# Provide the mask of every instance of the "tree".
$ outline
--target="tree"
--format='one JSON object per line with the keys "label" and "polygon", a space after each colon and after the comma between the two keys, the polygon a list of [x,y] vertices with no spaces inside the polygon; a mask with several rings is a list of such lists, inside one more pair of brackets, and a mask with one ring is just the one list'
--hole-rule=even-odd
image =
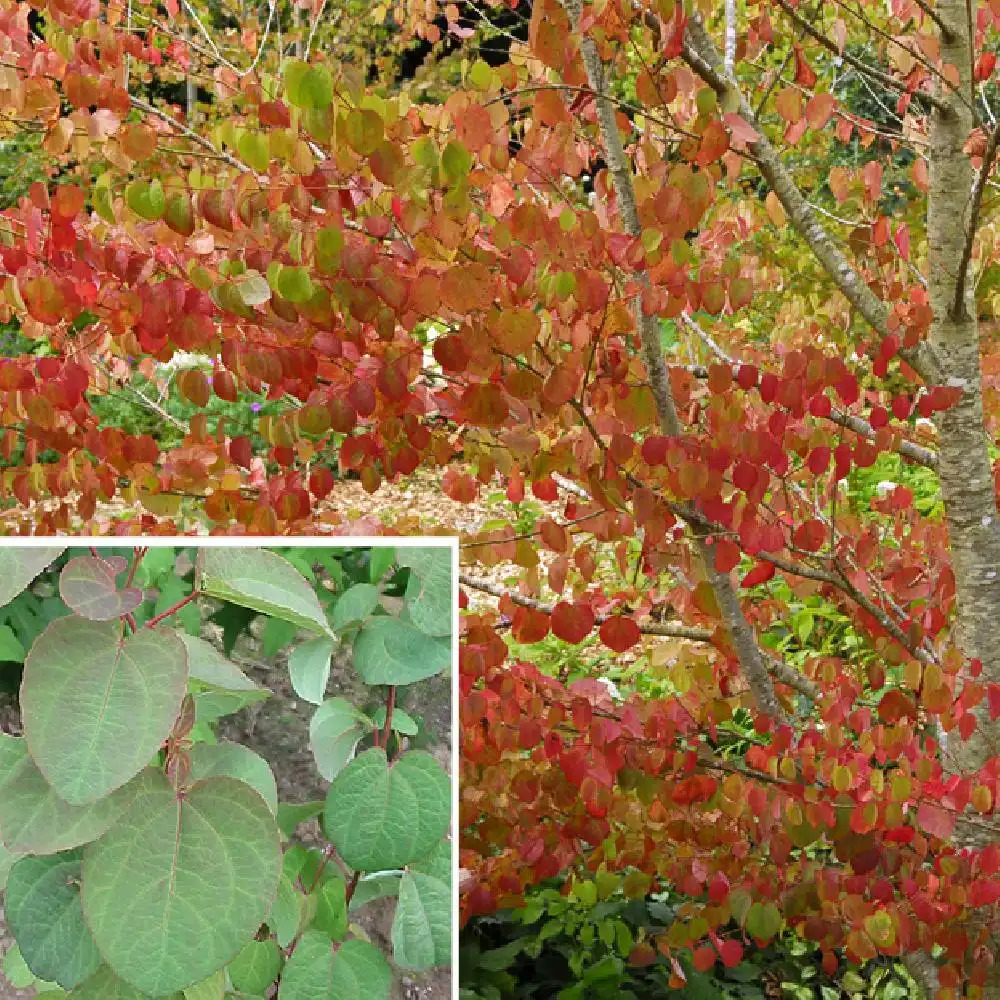
{"label": "tree", "polygon": [[[731,959],[746,935],[764,940],[786,920],[833,954],[901,953],[939,995],[1000,995],[992,915],[997,893],[995,715],[1000,714],[998,527],[991,441],[996,409],[989,291],[996,274],[991,196],[996,150],[993,7],[958,1],[773,5],[512,3],[519,28],[487,8],[471,20],[464,5],[415,4],[393,15],[447,52],[418,80],[401,83],[350,44],[372,20],[348,4],[346,26],[323,3],[247,10],[197,4],[48,6],[41,17],[9,0],[2,7],[4,127],[41,133],[53,176],[4,214],[5,307],[40,348],[1,367],[6,493],[20,504],[56,498],[23,524],[37,531],[105,524],[96,504],[112,497],[143,505],[135,527],[170,531],[179,497],[194,495],[214,531],[316,531],[337,471],[357,473],[369,491],[424,466],[441,467],[444,492],[466,502],[499,477],[515,512],[468,543],[469,561],[513,560],[523,572],[500,605],[521,642],[552,633],[574,643],[596,630],[610,650],[635,649],[643,634],[685,638],[668,697],[615,703],[592,687],[571,688],[508,656],[488,617],[470,617],[463,656],[467,914],[518,901],[525,886],[579,859],[633,872],[638,891],[666,878],[690,892],[693,916],[655,943],[670,961],[690,947]],[[196,411],[176,445],[101,423],[97,395],[137,371],[154,379],[178,349],[206,355],[212,370],[185,369],[176,386]],[[849,617],[856,645],[824,651],[801,636],[801,662],[774,649],[775,630],[807,599]],[[921,468],[939,486],[944,515],[915,507],[907,485],[860,505],[850,486],[889,455]],[[250,392],[280,407],[260,416],[257,435],[229,435],[212,398],[245,407]],[[210,90],[213,100],[166,108],[151,84],[182,71]],[[735,758],[720,753],[729,719],[749,711],[757,736]],[[528,486],[539,501],[566,500],[560,514],[520,528]],[[509,61],[476,58],[476,43],[507,31]],[[492,587],[469,569],[467,587]]]}

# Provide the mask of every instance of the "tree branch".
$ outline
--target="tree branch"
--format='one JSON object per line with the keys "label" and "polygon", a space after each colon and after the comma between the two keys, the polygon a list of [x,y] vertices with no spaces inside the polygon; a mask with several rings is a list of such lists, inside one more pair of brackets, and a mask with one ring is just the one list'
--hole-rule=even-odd
{"label": "tree branch", "polygon": [[[766,657],[766,668],[776,680],[815,701],[821,696],[821,688],[791,665],[772,657]],[[487,581],[462,573],[458,581],[464,586],[498,598],[507,598],[517,605],[548,614],[552,613],[555,607],[540,600],[509,592]],[[640,634],[661,637],[681,638],[696,642],[712,642],[714,630],[675,623],[663,623],[649,622],[638,624]],[[595,624],[600,625],[614,615],[595,615]]]}
{"label": "tree branch", "polygon": [[[699,16],[695,14],[688,20],[684,33],[682,58],[719,96],[723,106],[737,106],[739,114],[760,136],[748,145],[749,154],[781,203],[792,225],[808,245],[829,276],[851,304],[880,336],[888,336],[889,309],[871,290],[826,231],[781,161],[774,147],[763,133],[744,96],[733,79],[724,72],[717,49],[705,29]],[[921,342],[916,349],[901,349],[900,353],[928,384],[941,384],[941,368],[929,343]]]}
{"label": "tree branch", "polygon": [[945,106],[934,95],[922,91],[910,92],[905,83],[897,79],[890,74],[866,65],[863,61],[846,51],[841,51],[836,43],[799,15],[786,0],[775,0],[775,2],[795,24],[835,56],[854,68],[859,73],[899,93],[908,94],[925,101],[929,105],[940,111],[945,111]]}
{"label": "tree branch", "polygon": [[[743,611],[728,574],[716,571],[713,555],[703,532],[696,530],[694,542],[702,562],[706,577],[714,593],[720,614],[759,710],[777,720],[784,720],[785,716],[755,637]],[[619,213],[625,230],[633,237],[641,236],[642,228],[638,213],[631,165],[625,153],[612,102],[602,95],[595,98],[597,118],[609,172],[613,181]],[[678,436],[684,431],[677,415],[661,346],[658,318],[644,314],[641,293],[636,295],[633,303],[636,328],[640,336],[641,350],[662,432],[670,436]],[[590,87],[599,93],[605,90],[604,71],[595,41],[584,33],[579,46]],[[564,0],[574,30],[578,29],[582,0]],[[641,285],[648,285],[648,275],[643,270],[633,276]]]}
{"label": "tree branch", "polygon": [[966,285],[982,203],[985,187],[1000,145],[1000,125],[990,132],[986,148],[983,154],[981,167],[971,194],[968,220],[966,226],[966,238],[958,268],[954,299],[951,308],[952,317],[961,317],[965,311],[965,303]]}

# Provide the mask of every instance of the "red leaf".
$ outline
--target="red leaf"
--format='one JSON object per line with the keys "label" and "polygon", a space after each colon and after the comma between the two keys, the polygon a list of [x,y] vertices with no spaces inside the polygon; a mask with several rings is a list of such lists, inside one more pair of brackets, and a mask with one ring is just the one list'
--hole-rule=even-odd
{"label": "red leaf", "polygon": [[817,80],[816,74],[809,65],[800,46],[795,45],[794,50],[796,66],[795,82],[805,87],[810,88],[814,86]]}
{"label": "red leaf", "polygon": [[559,602],[552,611],[551,620],[551,631],[559,638],[571,644],[576,644],[584,640],[594,628],[595,620],[593,612],[589,605],[579,603]]}
{"label": "red leaf", "polygon": [[989,712],[991,721],[995,721],[1000,715],[1000,684],[991,682],[987,686],[987,693]]}
{"label": "red leaf", "polygon": [[741,556],[740,548],[735,543],[728,539],[717,539],[713,546],[715,568],[720,572],[728,573],[739,564]]}
{"label": "red leaf", "polygon": [[640,628],[632,618],[621,615],[616,615],[605,620],[600,627],[600,637],[603,643],[611,649],[619,653],[624,652],[637,644],[641,638]]}
{"label": "red leaf", "polygon": [[726,968],[732,968],[739,964],[743,958],[743,946],[738,940],[730,939],[721,943],[718,949],[721,960]]}
{"label": "red leaf", "polygon": [[927,832],[943,840],[949,839],[954,831],[956,821],[954,813],[932,802],[924,801],[918,806],[917,818],[919,825]]}
{"label": "red leaf", "polygon": [[817,519],[812,519],[805,522],[796,528],[793,535],[793,541],[798,548],[811,552],[818,551],[822,546],[826,537],[826,529],[823,523]]}
{"label": "red leaf", "polygon": [[766,582],[774,576],[775,568],[772,563],[762,561],[757,563],[755,567],[747,573],[741,582],[741,587],[746,588],[752,587]]}
{"label": "red leaf", "polygon": [[716,951],[709,945],[703,945],[694,950],[692,957],[693,964],[696,970],[703,973],[708,971],[715,965],[716,959]]}

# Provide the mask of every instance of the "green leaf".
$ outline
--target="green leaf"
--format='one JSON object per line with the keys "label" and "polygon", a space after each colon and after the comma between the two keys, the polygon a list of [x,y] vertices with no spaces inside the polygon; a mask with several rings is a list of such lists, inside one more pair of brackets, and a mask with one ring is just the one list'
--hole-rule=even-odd
{"label": "green leaf", "polygon": [[[416,721],[404,711],[395,708],[392,717],[391,730],[404,735],[415,736],[419,731],[419,727]],[[377,728],[384,729],[386,718],[386,711],[385,706],[381,705],[371,714],[372,721]]]}
{"label": "green leaf", "polygon": [[301,60],[293,60],[286,62],[284,73],[285,93],[288,100],[293,106],[304,109],[322,110],[331,104],[333,95],[331,75],[323,65],[310,65]]}
{"label": "green leaf", "polygon": [[229,975],[234,988],[248,993],[263,995],[267,989],[277,978],[284,963],[284,957],[276,940],[268,939],[264,941],[250,941],[228,966]]}
{"label": "green leaf", "polygon": [[273,659],[278,653],[295,640],[299,630],[297,626],[281,619],[272,617],[267,620],[261,635],[261,655],[263,659],[268,660]]}
{"label": "green leaf", "polygon": [[185,1000],[224,1000],[226,989],[226,978],[224,969],[218,969],[205,979],[183,991]]}
{"label": "green leaf", "polygon": [[327,781],[332,781],[353,756],[357,744],[365,734],[373,730],[373,722],[344,698],[337,697],[325,701],[314,714],[310,723],[310,746],[320,773]]}
{"label": "green leaf", "polygon": [[160,772],[147,770],[130,808],[106,835],[84,850],[82,908],[101,953],[117,974],[141,990],[157,995],[189,987],[232,959],[255,934],[274,900],[281,868],[279,833],[273,816],[256,791],[229,777],[216,777],[195,783],[181,799]]}
{"label": "green leaf", "polygon": [[[148,996],[117,977],[108,965],[102,965],[91,978],[71,992],[70,997],[74,1000],[149,1000]],[[173,992],[166,998],[160,998],[160,1000],[185,1000],[180,992]]]}
{"label": "green leaf", "polygon": [[91,976],[101,964],[101,957],[85,923],[80,901],[81,852],[75,851],[44,857],[24,857],[13,866],[8,881],[5,900],[5,917],[17,941],[26,964],[37,977],[57,983],[65,989],[71,989]]}
{"label": "green leaf", "polygon": [[134,181],[127,186],[125,193],[125,201],[129,208],[136,214],[148,221],[156,221],[162,217],[166,208],[166,196],[161,182],[155,178],[151,181],[139,180]]}
{"label": "green leaf", "polygon": [[177,632],[187,651],[190,678],[211,686],[228,690],[262,692],[266,697],[271,693],[261,688],[210,643],[182,632]]}
{"label": "green leaf", "polygon": [[295,568],[279,555],[262,549],[210,548],[200,550],[204,558],[201,578],[203,591],[207,594],[290,622],[323,635],[330,635],[330,630],[314,590]]}
{"label": "green leaf", "polygon": [[14,944],[7,951],[4,956],[3,967],[4,976],[12,986],[18,989],[29,987],[35,982],[36,978],[25,962],[18,945]]}
{"label": "green leaf", "polygon": [[298,932],[303,910],[304,896],[296,890],[290,877],[283,873],[280,878],[276,898],[265,920],[276,936],[278,944],[283,948],[288,946]]}
{"label": "green leaf", "polygon": [[475,88],[479,90],[484,90],[488,89],[492,82],[494,74],[492,68],[483,59],[477,59],[471,66],[468,73],[468,81]]}
{"label": "green leaf", "polygon": [[339,268],[344,241],[342,230],[335,227],[323,227],[316,232],[316,265],[323,274],[331,274]]}
{"label": "green leaf", "polygon": [[[172,577],[162,582],[153,609],[153,615],[159,615],[174,607],[182,599],[191,594],[192,584],[179,577]],[[197,603],[192,601],[173,614],[169,622],[169,627],[175,627],[192,636],[198,636],[201,630],[201,614]]]}
{"label": "green leaf", "polygon": [[432,756],[421,751],[406,752],[389,766],[384,749],[375,747],[361,753],[336,776],[328,791],[323,821],[324,830],[346,864],[354,870],[377,871],[402,867],[425,854],[445,835],[450,817],[450,782],[448,776]]}
{"label": "green leaf", "polygon": [[394,960],[398,966],[411,969],[426,969],[436,965],[448,964],[451,959],[451,892],[447,883],[424,873],[407,871],[402,877],[391,934]]}
{"label": "green leaf", "polygon": [[452,843],[448,840],[441,840],[429,853],[411,863],[408,867],[410,871],[418,871],[450,884],[452,868]]}
{"label": "green leaf", "polygon": [[316,900],[316,912],[312,926],[326,934],[333,941],[340,941],[347,932],[348,925],[346,891],[345,883],[338,876],[323,882],[313,893]]}
{"label": "green leaf", "polygon": [[359,882],[350,902],[349,911],[354,911],[375,900],[390,897],[397,896],[402,873],[389,873],[381,872],[361,877]]}
{"label": "green leaf", "polygon": [[355,109],[348,114],[345,121],[345,137],[349,146],[357,153],[364,156],[370,155],[381,143],[384,133],[384,124],[382,119],[376,112],[369,109]]}
{"label": "green leaf", "polygon": [[331,639],[319,638],[301,644],[294,648],[288,660],[289,673],[292,686],[296,693],[306,701],[316,705],[322,704],[329,676],[333,645]]}
{"label": "green leaf", "polygon": [[454,140],[447,144],[441,156],[441,163],[445,174],[449,181],[454,182],[464,179],[471,170],[473,161],[471,155],[463,144]]}
{"label": "green leaf", "polygon": [[66,546],[56,546],[41,548],[5,548],[0,551],[0,605],[6,605],[20,593],[47,567],[65,550]]}
{"label": "green leaf", "polygon": [[251,622],[256,618],[256,614],[253,610],[230,603],[226,603],[209,619],[211,621],[221,626],[223,630],[223,651],[226,657],[231,654],[237,640],[242,633],[248,630]]}
{"label": "green leaf", "polygon": [[7,624],[0,626],[0,661],[4,661],[23,662],[25,654],[24,648],[11,628]]}
{"label": "green leaf", "polygon": [[195,702],[197,722],[206,725],[221,717],[233,714],[247,706],[264,700],[271,696],[271,692],[265,689],[258,689],[254,691],[234,691],[201,685],[194,681],[191,685],[191,692]]}
{"label": "green leaf", "polygon": [[346,940],[335,952],[331,949],[329,939],[322,933],[311,931],[303,935],[284,969],[277,1000],[328,1000],[332,997],[342,1000],[388,1000],[392,977],[391,969],[383,955],[371,944],[358,940]]}
{"label": "green leaf", "polygon": [[451,642],[427,634],[413,625],[391,617],[381,616],[370,618],[360,630],[353,643],[353,665],[366,684],[406,685],[435,675],[449,668],[451,661]]}
{"label": "green leaf", "polygon": [[331,615],[331,626],[336,631],[342,631],[348,627],[362,622],[370,616],[379,604],[380,596],[377,586],[367,583],[358,583],[346,590],[337,600],[333,607]]}
{"label": "green leaf", "polygon": [[270,150],[267,136],[256,132],[244,132],[238,140],[237,147],[240,157],[258,173],[266,173],[270,163]]}
{"label": "green leaf", "polygon": [[280,803],[276,814],[279,827],[286,836],[290,837],[298,825],[322,813],[324,806],[324,800],[315,800],[309,802],[298,804]]}
{"label": "green leaf", "polygon": [[248,747],[232,742],[224,741],[213,745],[203,743],[197,744],[190,750],[190,777],[193,782],[215,776],[228,776],[248,784],[258,792],[267,804],[272,813],[276,813],[278,804],[278,793],[274,775],[268,762]]}
{"label": "green leaf", "polygon": [[302,267],[283,266],[278,274],[277,283],[277,289],[282,297],[293,303],[306,303],[313,295],[313,285],[308,270]]}
{"label": "green leaf", "polygon": [[747,913],[745,924],[747,932],[754,937],[763,940],[767,940],[775,936],[781,928],[783,922],[780,911],[776,905],[772,902],[763,903],[755,902],[750,907]]}
{"label": "green leaf", "polygon": [[452,551],[447,548],[400,548],[396,561],[412,570],[405,594],[410,619],[417,628],[430,635],[441,636],[451,635],[453,606],[452,589]]}
{"label": "green leaf", "polygon": [[176,631],[168,629],[144,629],[123,639],[119,622],[93,622],[73,616],[55,620],[34,643],[25,660],[21,699],[25,737],[36,764],[56,792],[70,804],[80,805],[95,801],[128,782],[148,763],[170,731],[187,688],[187,652]]}
{"label": "green leaf", "polygon": [[371,548],[369,566],[369,579],[372,584],[378,583],[385,575],[396,559],[396,548],[392,546],[379,546]]}
{"label": "green leaf", "polygon": [[0,733],[0,838],[10,851],[51,854],[76,847],[99,837],[116,821],[128,804],[134,791],[133,784],[126,785],[110,796],[86,806],[72,805],[60,798],[46,781],[29,755],[25,740]]}

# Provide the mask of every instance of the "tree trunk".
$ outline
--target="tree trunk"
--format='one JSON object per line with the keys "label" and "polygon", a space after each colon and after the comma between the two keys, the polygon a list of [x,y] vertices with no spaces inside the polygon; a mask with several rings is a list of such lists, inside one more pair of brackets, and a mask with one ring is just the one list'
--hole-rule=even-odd
{"label": "tree trunk", "polygon": [[[971,39],[976,13],[973,0],[939,0],[935,10],[946,30],[941,33],[941,63],[956,67],[960,82],[957,91],[939,81],[937,91],[948,112],[931,111],[928,210],[928,285],[933,316],[929,339],[939,359],[946,383],[963,390],[959,402],[934,417],[939,436],[939,478],[948,531],[957,605],[955,637],[966,661],[979,658],[983,666],[982,682],[1000,682],[1000,644],[995,637],[1000,614],[1000,530],[993,477],[983,420],[979,336],[972,284],[965,274],[966,245],[976,224],[971,211],[974,174],[969,155],[963,149],[973,128]],[[979,726],[970,740],[950,740],[943,763],[946,771],[968,773],[978,770],[1000,744],[1000,726],[989,721],[985,701],[978,710]],[[990,938],[997,967],[983,994],[985,1000],[1000,1000],[1000,940]],[[982,829],[960,824],[957,835],[960,846],[981,846],[985,839]]]}

